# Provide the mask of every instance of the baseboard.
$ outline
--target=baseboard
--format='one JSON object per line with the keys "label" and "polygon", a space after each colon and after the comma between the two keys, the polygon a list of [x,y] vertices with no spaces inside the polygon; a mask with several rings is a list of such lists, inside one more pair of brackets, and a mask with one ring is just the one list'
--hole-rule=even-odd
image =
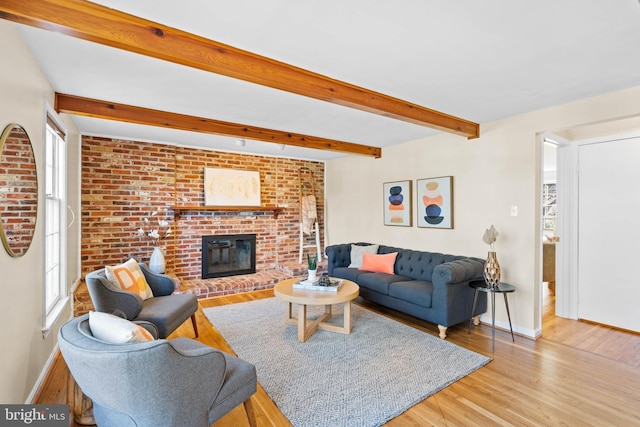
{"label": "baseboard", "polygon": [[75,279],[69,291],[69,294],[73,294],[75,292],[79,285],[81,281],[81,278],[76,278],[78,279]]}
{"label": "baseboard", "polygon": [[35,403],[36,399],[40,394],[46,381],[51,373],[53,366],[58,354],[59,348],[57,342],[53,349],[53,350],[43,368],[30,393],[25,403],[26,404],[31,404]]}
{"label": "baseboard", "polygon": [[[529,339],[536,340],[542,333],[533,329],[520,327],[519,325],[512,324],[514,334],[525,337]],[[496,320],[495,325],[496,329],[499,329],[508,332],[510,331],[509,322],[507,321]],[[490,327],[491,327],[491,317],[486,315],[482,315],[480,319],[482,323]]]}

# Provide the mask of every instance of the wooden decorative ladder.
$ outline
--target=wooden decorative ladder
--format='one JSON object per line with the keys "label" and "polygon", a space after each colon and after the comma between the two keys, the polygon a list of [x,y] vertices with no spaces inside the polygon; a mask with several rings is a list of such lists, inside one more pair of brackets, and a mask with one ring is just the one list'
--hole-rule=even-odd
{"label": "wooden decorative ladder", "polygon": [[[322,254],[320,245],[319,228],[317,214],[315,219],[313,228],[308,234],[315,236],[315,244],[305,244],[305,241],[303,225],[303,197],[308,196],[313,196],[315,199],[315,186],[313,172],[307,167],[299,168],[299,192],[300,214],[300,222],[299,226],[300,230],[299,239],[299,263],[303,264],[303,253],[305,248],[314,248],[315,246],[318,256],[318,261],[322,260]],[[303,177],[303,168],[308,171],[308,177],[305,181]],[[305,194],[305,188],[307,191]]]}

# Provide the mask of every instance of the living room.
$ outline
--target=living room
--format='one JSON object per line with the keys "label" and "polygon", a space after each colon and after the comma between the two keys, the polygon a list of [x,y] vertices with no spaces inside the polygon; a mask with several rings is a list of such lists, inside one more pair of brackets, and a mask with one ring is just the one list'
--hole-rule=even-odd
{"label": "living room", "polygon": [[[482,123],[480,137],[469,141],[459,136],[445,133],[412,139],[385,148],[380,159],[352,155],[319,162],[287,157],[288,147],[269,156],[258,156],[266,162],[279,162],[277,167],[266,166],[260,178],[265,180],[275,169],[293,180],[299,167],[312,166],[315,170],[322,204],[322,245],[360,241],[485,258],[488,248],[482,240],[483,231],[493,223],[500,233],[496,246],[504,281],[517,285],[517,292],[510,296],[511,316],[519,345],[529,347],[539,335],[542,327],[541,268],[540,198],[542,133],[571,129],[589,123],[614,122],[621,119],[640,115],[640,83],[626,80],[608,86],[609,90],[592,96],[588,95],[528,111],[518,111],[507,117]],[[19,259],[0,254],[0,267],[5,273],[5,295],[0,304],[2,320],[11,327],[4,330],[3,341],[12,351],[2,355],[0,403],[24,403],[32,400],[57,354],[56,335],[59,328],[70,316],[63,315],[43,334],[42,290],[44,257],[44,211],[41,207],[34,239],[28,252]],[[0,114],[4,124],[18,123],[25,128],[31,140],[39,170],[44,163],[44,133],[43,112],[47,104],[53,110],[57,83],[48,81],[14,23],[2,20],[0,24],[0,42],[7,65],[0,72]],[[455,226],[450,231],[428,228],[384,226],[382,219],[382,185],[387,182],[420,179],[453,175]],[[97,257],[88,264],[81,253],[91,246],[92,233],[103,232],[96,227],[82,228],[83,219],[89,212],[83,205],[81,188],[84,180],[82,154],[86,141],[101,135],[81,135],[71,116],[62,114],[60,118],[67,130],[67,203],[75,215],[68,214],[67,260],[68,288],[76,287],[87,271],[97,266]],[[287,214],[287,206],[298,204],[295,184],[286,192],[264,193],[264,204],[284,205],[285,210],[277,221],[292,229],[289,233],[292,237],[277,256],[297,260],[297,215]],[[151,248],[133,237],[128,242],[131,256],[148,257]],[[496,312],[499,327],[508,328],[506,312],[499,304]],[[134,145],[156,146],[147,140],[133,137],[127,141]],[[129,229],[120,231],[122,241],[132,236],[137,224],[131,224]],[[254,216],[272,225],[274,218],[250,215],[252,222]],[[500,101],[487,98],[475,102],[488,104]],[[511,216],[511,206],[517,206],[518,216]],[[124,261],[116,256],[103,262]],[[179,257],[173,255],[167,258],[173,262]],[[214,150],[206,156],[218,156]]]}

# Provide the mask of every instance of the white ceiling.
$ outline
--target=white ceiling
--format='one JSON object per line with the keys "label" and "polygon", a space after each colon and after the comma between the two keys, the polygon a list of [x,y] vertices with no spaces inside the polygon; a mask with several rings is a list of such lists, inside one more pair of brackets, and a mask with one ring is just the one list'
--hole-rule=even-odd
{"label": "white ceiling", "polygon": [[[541,0],[537,1],[475,0],[442,1],[438,0],[237,0],[231,1],[197,0],[101,0],[97,3],[341,80],[481,124],[541,108],[640,85],[640,5],[637,0]],[[55,90],[61,93],[381,147],[393,145],[438,133],[431,129],[232,79],[38,29],[20,26],[20,32]],[[75,123],[83,134],[152,141],[251,153],[322,160],[344,156],[339,153],[287,146],[282,152],[277,144],[248,141],[244,148],[235,144],[237,139],[74,116]]]}

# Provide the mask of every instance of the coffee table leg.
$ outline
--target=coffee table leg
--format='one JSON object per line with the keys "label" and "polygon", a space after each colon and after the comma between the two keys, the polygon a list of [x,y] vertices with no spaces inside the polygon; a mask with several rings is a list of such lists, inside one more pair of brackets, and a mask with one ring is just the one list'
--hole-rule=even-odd
{"label": "coffee table leg", "polygon": [[286,312],[285,313],[285,320],[288,321],[292,320],[293,318],[293,305],[292,303],[288,303],[288,308]]}
{"label": "coffee table leg", "polygon": [[346,333],[349,334],[351,333],[351,327],[352,329],[351,320],[351,301],[348,301],[344,303],[344,315],[343,326]]}
{"label": "coffee table leg", "polygon": [[306,331],[306,322],[307,308],[305,304],[298,304],[298,341],[303,342],[307,340]]}

